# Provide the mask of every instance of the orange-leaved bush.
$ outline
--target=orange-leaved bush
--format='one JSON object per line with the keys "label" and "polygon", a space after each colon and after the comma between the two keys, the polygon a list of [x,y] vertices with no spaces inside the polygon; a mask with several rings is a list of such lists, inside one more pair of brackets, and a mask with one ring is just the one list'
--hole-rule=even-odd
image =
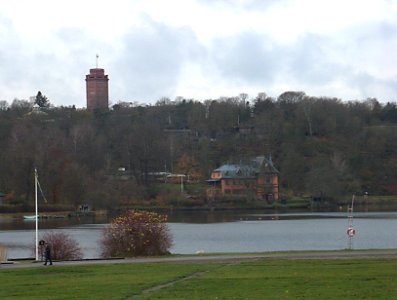
{"label": "orange-leaved bush", "polygon": [[172,245],[172,238],[167,225],[167,216],[152,212],[130,210],[123,215],[113,219],[110,224],[104,229],[101,241],[102,253],[102,257],[123,257],[144,256],[163,255],[169,253],[169,249]]}

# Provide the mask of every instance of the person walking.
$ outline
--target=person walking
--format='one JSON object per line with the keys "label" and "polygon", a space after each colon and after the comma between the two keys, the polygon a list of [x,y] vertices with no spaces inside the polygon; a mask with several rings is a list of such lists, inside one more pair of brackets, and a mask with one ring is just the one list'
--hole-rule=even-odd
{"label": "person walking", "polygon": [[49,244],[46,244],[45,251],[45,261],[44,265],[47,265],[47,261],[48,263],[49,261],[50,265],[53,265],[51,255],[51,248]]}

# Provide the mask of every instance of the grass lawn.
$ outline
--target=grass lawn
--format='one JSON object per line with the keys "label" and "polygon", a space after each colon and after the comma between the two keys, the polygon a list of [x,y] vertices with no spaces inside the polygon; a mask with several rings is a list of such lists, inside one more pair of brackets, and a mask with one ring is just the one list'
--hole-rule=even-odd
{"label": "grass lawn", "polygon": [[53,266],[3,270],[0,269],[0,299],[112,299],[124,299],[139,293],[143,290],[152,286],[174,280],[205,269],[211,269],[212,265],[188,264],[148,263],[146,264],[125,264],[73,266]]}
{"label": "grass lawn", "polygon": [[[0,270],[0,299],[131,299],[200,299],[397,299],[397,259],[315,259],[311,260],[285,259],[264,259],[255,261],[234,263],[228,262],[204,263],[154,263],[101,265],[33,268]],[[175,281],[175,284],[148,293],[140,294],[146,289]]]}
{"label": "grass lawn", "polygon": [[150,294],[150,299],[397,299],[397,260],[269,260],[263,260],[254,262],[247,262],[234,265],[225,265],[208,273],[201,277],[180,283],[171,288],[163,290]]}

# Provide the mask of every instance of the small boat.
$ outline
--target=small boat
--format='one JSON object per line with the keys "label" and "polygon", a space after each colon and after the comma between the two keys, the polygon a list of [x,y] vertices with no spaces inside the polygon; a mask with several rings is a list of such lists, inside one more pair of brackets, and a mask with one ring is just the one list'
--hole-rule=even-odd
{"label": "small boat", "polygon": [[[60,218],[64,218],[67,216],[63,215],[40,215],[39,214],[38,219],[51,219]],[[22,217],[26,220],[36,220],[36,216],[34,215],[25,215]]]}
{"label": "small boat", "polygon": [[[25,215],[22,217],[26,220],[36,220],[36,215]],[[40,218],[40,216],[37,217]]]}

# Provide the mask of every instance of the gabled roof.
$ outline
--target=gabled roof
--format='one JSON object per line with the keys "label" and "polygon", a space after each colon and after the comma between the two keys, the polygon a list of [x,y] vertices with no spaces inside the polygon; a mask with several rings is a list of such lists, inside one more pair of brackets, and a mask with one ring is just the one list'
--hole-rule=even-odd
{"label": "gabled roof", "polygon": [[267,158],[264,156],[259,156],[253,159],[252,162],[253,166],[259,171],[257,172],[266,173],[279,173],[278,169],[274,166],[271,155]]}
{"label": "gabled roof", "polygon": [[247,163],[233,164],[226,164],[214,170],[213,172],[220,172],[220,178],[255,178],[256,174],[261,173],[280,173],[274,166],[271,157],[267,158],[264,156],[257,156]]}
{"label": "gabled roof", "polygon": [[255,176],[255,169],[248,165],[240,164],[227,164],[223,165],[219,168],[215,169],[214,172],[220,172],[222,178],[254,178]]}

